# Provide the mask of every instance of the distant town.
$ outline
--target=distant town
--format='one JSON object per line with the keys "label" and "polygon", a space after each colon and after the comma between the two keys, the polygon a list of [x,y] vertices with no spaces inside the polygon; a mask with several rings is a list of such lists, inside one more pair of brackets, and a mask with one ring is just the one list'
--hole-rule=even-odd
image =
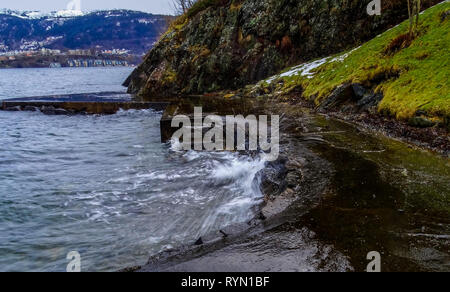
{"label": "distant town", "polygon": [[0,68],[37,68],[84,67],[102,67],[125,66],[133,66],[137,64],[141,61],[142,56],[138,56],[130,54],[129,50],[123,49],[100,50],[96,49],[80,49],[63,51],[43,48],[38,50],[25,48],[20,50],[8,51],[3,50],[0,43]]}
{"label": "distant town", "polygon": [[143,12],[127,10],[113,10],[86,12],[67,10],[45,13],[37,11],[16,11],[0,8],[0,68],[40,68],[83,67],[135,66],[141,63],[144,55],[151,49],[162,33],[166,31],[168,25],[173,18],[172,16],[158,15]]}

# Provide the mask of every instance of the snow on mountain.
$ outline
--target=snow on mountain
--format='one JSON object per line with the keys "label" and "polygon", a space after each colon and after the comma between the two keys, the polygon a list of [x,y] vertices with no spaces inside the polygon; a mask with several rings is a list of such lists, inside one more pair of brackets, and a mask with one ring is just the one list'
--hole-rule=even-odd
{"label": "snow on mountain", "polygon": [[44,17],[48,15],[45,13],[44,13],[37,11],[33,11],[31,12],[25,12],[26,17],[30,18],[31,19],[39,19]]}
{"label": "snow on mountain", "polygon": [[95,11],[87,13],[77,10],[64,10],[48,13],[44,13],[37,11],[27,11],[23,12],[4,9],[0,9],[0,51],[33,50],[45,49],[60,50],[84,49],[99,48],[103,50],[109,50],[125,48],[135,55],[140,55],[148,51],[166,29],[172,17],[161,15],[155,15],[143,12],[127,10],[117,10]]}
{"label": "snow on mountain", "polygon": [[60,11],[54,12],[54,16],[57,17],[75,17],[82,16],[85,14],[81,11],[77,10],[62,10]]}
{"label": "snow on mountain", "polygon": [[24,19],[31,19],[54,18],[68,18],[77,17],[85,15],[85,13],[81,11],[77,10],[63,10],[51,12],[47,13],[38,11],[18,11],[7,9],[0,9],[0,14],[3,14],[21,18]]}
{"label": "snow on mountain", "polygon": [[21,12],[8,9],[0,9],[0,14],[8,15],[21,18],[23,19],[27,19],[28,17],[23,13],[25,12]]}

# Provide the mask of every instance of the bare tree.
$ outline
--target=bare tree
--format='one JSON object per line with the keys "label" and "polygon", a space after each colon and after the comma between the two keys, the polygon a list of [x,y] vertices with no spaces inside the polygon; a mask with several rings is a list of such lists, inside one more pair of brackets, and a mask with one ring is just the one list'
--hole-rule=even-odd
{"label": "bare tree", "polygon": [[175,12],[175,13],[179,15],[185,13],[188,9],[192,7],[193,5],[197,0],[172,0],[172,5]]}
{"label": "bare tree", "polygon": [[421,11],[421,0],[416,0],[416,26],[417,27],[419,23],[419,19]]}
{"label": "bare tree", "polygon": [[417,29],[419,22],[420,18],[421,6],[421,0],[407,0],[408,5],[409,21],[410,22],[409,29],[409,33],[411,37],[414,33],[414,29]]}

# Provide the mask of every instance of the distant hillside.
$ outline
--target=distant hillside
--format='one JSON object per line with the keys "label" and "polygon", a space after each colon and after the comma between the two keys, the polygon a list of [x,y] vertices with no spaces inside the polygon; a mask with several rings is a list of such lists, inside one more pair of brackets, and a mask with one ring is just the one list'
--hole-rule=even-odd
{"label": "distant hillside", "polygon": [[0,13],[0,52],[19,50],[37,50],[42,48],[63,50],[72,49],[88,49],[96,47],[106,50],[115,49],[127,49],[132,54],[141,55],[150,49],[156,41],[161,33],[165,31],[171,16],[156,15],[140,12],[124,10],[104,11],[93,12],[88,14],[65,13],[57,12],[49,14],[41,14],[37,12],[17,12],[3,9]]}

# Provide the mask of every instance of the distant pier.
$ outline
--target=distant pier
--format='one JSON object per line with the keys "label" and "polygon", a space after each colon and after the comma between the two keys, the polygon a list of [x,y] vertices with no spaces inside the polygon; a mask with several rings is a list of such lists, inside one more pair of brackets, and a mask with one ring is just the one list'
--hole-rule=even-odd
{"label": "distant pier", "polygon": [[6,111],[40,111],[46,114],[57,115],[86,114],[114,114],[120,110],[141,109],[152,109],[162,111],[170,104],[166,102],[148,102],[139,100],[128,94],[120,92],[103,92],[101,93],[73,94],[69,95],[58,95],[46,96],[8,99],[1,101],[1,105],[0,109]]}

